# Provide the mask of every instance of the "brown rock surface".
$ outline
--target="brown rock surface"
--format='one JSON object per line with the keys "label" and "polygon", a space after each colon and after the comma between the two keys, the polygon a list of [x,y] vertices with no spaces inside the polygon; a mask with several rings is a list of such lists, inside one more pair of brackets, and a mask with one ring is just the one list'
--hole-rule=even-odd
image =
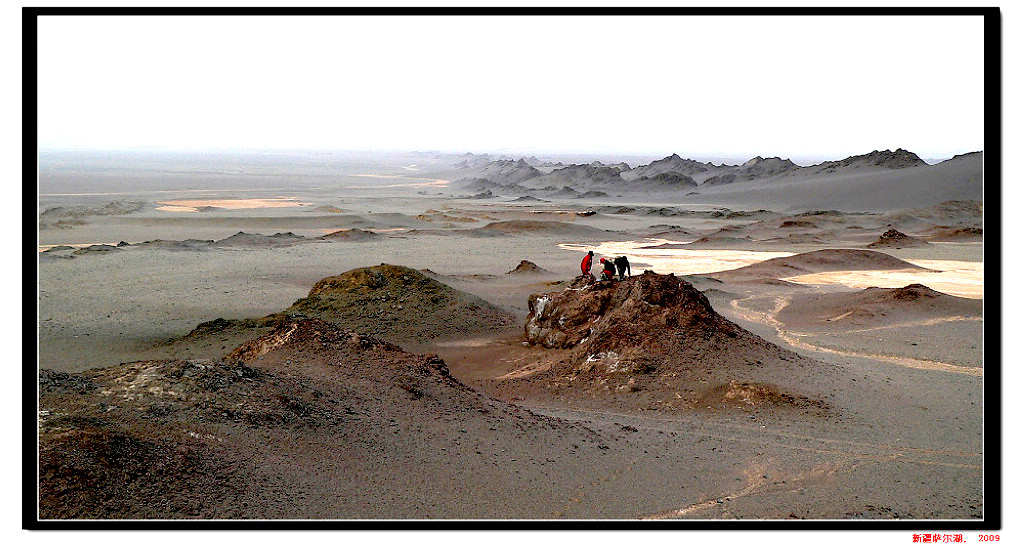
{"label": "brown rock surface", "polygon": [[[610,441],[585,428],[537,415],[482,395],[450,376],[446,364],[435,355],[412,355],[387,342],[339,328],[324,321],[313,319],[283,323],[270,333],[241,346],[224,359],[200,361],[173,360],[136,362],[71,375],[44,370],[40,374],[40,517],[45,518],[354,518],[436,516],[551,516],[556,500],[512,509],[506,500],[513,488],[493,472],[495,462],[532,461],[578,463],[584,451],[600,458]],[[437,491],[455,485],[474,491],[471,501],[460,495],[437,499]],[[521,477],[533,484],[542,484],[541,469],[525,471]]]}
{"label": "brown rock surface", "polygon": [[[563,292],[531,295],[525,330],[526,342],[555,350],[551,358],[559,360],[548,369],[523,380],[540,382],[570,397],[591,397],[614,393],[631,393],[637,404],[652,406],[685,407],[696,405],[714,392],[728,393],[730,384],[747,386],[752,397],[768,403],[791,401],[798,406],[825,408],[825,403],[792,393],[800,389],[799,374],[812,372],[819,364],[768,342],[719,315],[701,292],[680,278],[648,271],[620,282],[590,282],[581,277]],[[780,380],[789,384],[782,387],[776,385]],[[771,397],[757,395],[771,393]]]}

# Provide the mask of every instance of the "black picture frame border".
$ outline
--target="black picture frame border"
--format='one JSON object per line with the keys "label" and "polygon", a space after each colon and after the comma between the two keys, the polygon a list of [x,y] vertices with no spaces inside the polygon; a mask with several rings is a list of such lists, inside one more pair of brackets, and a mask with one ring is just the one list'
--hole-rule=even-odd
{"label": "black picture frame border", "polygon": [[984,197],[988,204],[985,230],[985,331],[987,364],[985,374],[984,518],[979,520],[740,520],[718,521],[666,520],[660,521],[614,520],[39,520],[38,516],[38,424],[37,420],[38,378],[38,333],[24,328],[23,349],[35,348],[34,357],[23,351],[22,528],[29,530],[147,530],[151,531],[258,530],[603,530],[659,531],[674,530],[766,531],[964,531],[1001,530],[1002,522],[1001,282],[1002,108],[1002,21],[999,7],[580,7],[293,7],[26,7],[22,9],[22,80],[23,92],[22,159],[24,259],[23,266],[23,325],[38,325],[38,287],[29,284],[38,280],[38,240],[32,241],[31,234],[38,234],[36,203],[25,190],[35,187],[38,196],[38,18],[52,16],[611,16],[981,16],[984,20],[985,115],[984,187],[990,190]]}

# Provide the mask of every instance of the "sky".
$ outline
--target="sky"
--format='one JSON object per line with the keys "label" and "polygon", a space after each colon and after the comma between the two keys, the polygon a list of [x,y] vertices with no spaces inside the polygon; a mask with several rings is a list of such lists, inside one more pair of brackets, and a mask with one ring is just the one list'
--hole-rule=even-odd
{"label": "sky", "polygon": [[906,148],[927,159],[984,149],[983,21],[981,17],[583,17],[93,17],[41,17],[39,24],[39,146],[44,149],[167,150],[250,149],[385,150],[432,150],[458,152],[633,154],[655,156],[677,153],[691,158],[779,156],[799,161],[835,159],[879,149]]}

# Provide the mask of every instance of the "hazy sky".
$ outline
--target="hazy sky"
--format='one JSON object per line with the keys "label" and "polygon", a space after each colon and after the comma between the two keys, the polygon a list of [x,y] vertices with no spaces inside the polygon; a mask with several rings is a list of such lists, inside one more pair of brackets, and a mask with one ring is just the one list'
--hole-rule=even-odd
{"label": "hazy sky", "polygon": [[676,152],[693,157],[748,157],[755,155],[829,159],[886,148],[907,148],[927,158],[983,149],[983,19],[979,17],[588,17],[44,17],[39,20],[39,135],[42,148],[152,149],[252,148],[626,153],[660,155]]}

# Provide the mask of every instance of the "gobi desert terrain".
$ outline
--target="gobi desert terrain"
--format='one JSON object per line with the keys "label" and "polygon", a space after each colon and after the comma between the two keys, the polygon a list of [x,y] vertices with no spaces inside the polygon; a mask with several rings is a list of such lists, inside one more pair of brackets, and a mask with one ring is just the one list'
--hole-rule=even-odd
{"label": "gobi desert terrain", "polygon": [[[978,519],[984,518],[984,155],[979,151],[928,164],[908,150],[884,150],[803,167],[783,158],[756,158],[734,165],[679,158],[504,157],[468,154],[175,154],[43,152],[40,160],[38,238],[39,518],[56,519]],[[580,262],[589,250],[598,258],[629,257],[632,276],[603,281],[581,277]]]}

